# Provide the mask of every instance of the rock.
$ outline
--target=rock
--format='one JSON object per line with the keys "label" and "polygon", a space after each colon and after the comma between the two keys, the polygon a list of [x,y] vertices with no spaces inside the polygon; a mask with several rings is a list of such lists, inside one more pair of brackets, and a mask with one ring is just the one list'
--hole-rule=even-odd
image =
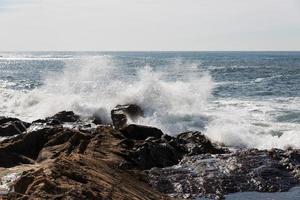
{"label": "rock", "polygon": [[[251,149],[230,151],[213,143],[209,139],[199,132],[185,132],[175,136],[165,135],[157,128],[138,125],[134,124],[126,125],[117,131],[112,125],[103,125],[93,126],[89,123],[80,120],[80,125],[75,128],[67,128],[55,125],[67,121],[78,122],[79,118],[73,113],[64,112],[39,122],[48,125],[38,130],[31,131],[0,141],[0,167],[22,169],[22,165],[26,163],[26,169],[12,185],[11,191],[3,199],[113,199],[172,199],[170,196],[180,199],[187,198],[207,197],[221,200],[227,193],[252,191],[265,192],[273,192],[286,191],[300,183],[300,150],[294,149],[281,150],[273,149],[268,151],[264,150]],[[17,119],[0,118],[0,126],[7,123],[18,122]],[[27,170],[30,166],[32,170]],[[53,125],[49,125],[51,121]]]}
{"label": "rock", "polygon": [[157,128],[135,125],[131,124],[121,130],[121,132],[127,139],[122,141],[119,145],[125,149],[126,154],[125,158],[133,164],[133,165],[126,163],[121,167],[131,168],[131,167],[145,170],[146,169],[150,169],[154,167],[158,167],[161,168],[178,164],[184,156],[188,156],[202,154],[212,154],[228,152],[226,150],[221,148],[216,145],[214,146],[204,135],[199,132],[188,132],[180,134],[176,137],[165,135]]}
{"label": "rock", "polygon": [[205,197],[217,199],[223,198],[225,194],[237,192],[255,191],[260,192],[278,192],[287,191],[291,188],[299,184],[299,180],[294,172],[294,168],[290,169],[283,165],[280,161],[284,156],[283,155],[278,155],[281,159],[275,159],[266,151],[261,151],[253,149],[238,151],[235,153],[210,155],[212,154],[201,154],[194,156],[188,156],[183,158],[178,165],[160,169],[158,168],[152,168],[149,172],[149,183],[159,191],[166,194],[172,194],[172,196],[179,198],[184,198],[187,193],[192,198],[199,197]]}
{"label": "rock", "polygon": [[30,125],[29,123],[25,122],[22,121],[16,118],[14,118],[0,117],[0,137],[11,136],[17,135],[23,133]]}
{"label": "rock", "polygon": [[61,155],[61,154],[68,155],[73,152],[83,153],[85,149],[88,144],[89,136],[83,133],[70,129],[58,127],[53,128],[46,128],[20,135],[14,138],[8,139],[0,143],[0,167],[12,167],[21,164],[25,164],[32,163],[32,159],[39,162],[48,159],[53,159]]}
{"label": "rock", "polygon": [[129,119],[134,121],[136,119],[141,116],[143,116],[143,111],[138,105],[132,104],[128,104],[126,105],[117,105],[111,112],[111,116],[113,123],[114,127],[118,130],[123,128],[127,125],[128,119],[129,117]]}
{"label": "rock", "polygon": [[148,141],[145,142],[145,143],[139,146],[133,151],[129,154],[130,160],[136,166],[140,169],[144,170],[146,169],[150,169],[154,167],[159,167],[161,168],[169,166],[175,165],[179,162],[182,157],[180,153],[173,147],[167,143],[159,143]]}
{"label": "rock", "polygon": [[47,117],[45,120],[45,122],[49,125],[57,125],[68,122],[72,123],[76,122],[80,120],[80,117],[77,115],[72,111],[62,111],[58,113],[51,117]]}
{"label": "rock", "polygon": [[222,148],[212,144],[210,140],[200,132],[196,132],[198,131],[194,132],[185,132],[178,135],[177,136],[176,138],[179,139],[178,143],[184,144],[185,148],[188,153],[189,156],[201,154],[211,153],[212,154],[221,154],[229,151]]}
{"label": "rock", "polygon": [[127,138],[137,140],[144,140],[148,138],[149,137],[160,138],[163,134],[163,132],[161,130],[154,127],[143,126],[141,125],[131,124],[127,126],[120,130],[123,135]]}
{"label": "rock", "polygon": [[59,126],[63,124],[64,123],[72,123],[79,122],[80,120],[80,116],[75,114],[73,111],[62,111],[50,117],[48,117],[44,119],[39,119],[32,122],[34,124],[44,124],[50,126]]}
{"label": "rock", "polygon": [[[110,126],[98,126],[95,132],[91,133],[83,133],[77,130],[60,127],[51,127],[35,131],[0,142],[0,153],[14,155],[19,155],[27,158],[31,158],[34,162],[38,162],[32,170],[25,171],[12,185],[12,190],[3,198],[20,200],[27,199],[128,199],[144,199],[148,200],[157,199],[165,200],[172,199],[157,192],[147,185],[143,179],[145,176],[143,171],[129,171],[119,168],[120,163],[125,162],[122,155],[123,147],[118,145],[124,138],[121,133],[115,130]],[[7,161],[0,158],[0,165],[3,166]],[[20,159],[15,163],[22,164]]]}

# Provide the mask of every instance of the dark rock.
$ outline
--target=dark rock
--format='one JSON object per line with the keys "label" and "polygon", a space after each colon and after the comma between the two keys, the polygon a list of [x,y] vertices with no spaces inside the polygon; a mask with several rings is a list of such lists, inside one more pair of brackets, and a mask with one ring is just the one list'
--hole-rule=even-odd
{"label": "dark rock", "polygon": [[154,127],[143,126],[134,124],[131,124],[127,126],[120,130],[121,132],[126,138],[138,140],[144,140],[148,138],[149,137],[160,138],[163,134],[164,133],[160,130]]}
{"label": "dark rock", "polygon": [[114,127],[118,130],[123,128],[127,125],[128,119],[128,118],[134,121],[136,119],[144,114],[142,109],[137,105],[133,104],[128,104],[126,105],[117,105],[111,112],[111,116],[113,123]]}
{"label": "dark rock", "polygon": [[15,118],[8,117],[0,116],[0,125],[2,125],[8,122],[12,122],[21,121],[19,119]]}
{"label": "dark rock", "polygon": [[53,159],[57,157],[62,154],[68,155],[72,152],[75,151],[79,153],[83,153],[88,143],[89,136],[75,130],[65,128],[57,127],[55,128],[46,128],[35,131],[25,134],[19,135],[14,138],[8,139],[0,143],[0,167],[11,167],[20,164],[28,164],[31,160],[41,161],[49,158]]}
{"label": "dark rock", "polygon": [[48,117],[44,119],[39,119],[32,122],[34,124],[42,124],[50,126],[59,126],[63,124],[64,123],[70,123],[79,122],[80,120],[80,116],[75,114],[74,112],[70,111],[62,111],[50,117]]}
{"label": "dark rock", "polygon": [[141,145],[136,147],[136,149],[129,154],[130,159],[138,168],[143,169],[150,169],[154,167],[159,167],[161,168],[174,165],[178,163],[182,157],[180,153],[173,147],[167,143],[155,143],[157,142],[146,141],[145,143]]}
{"label": "dark rock", "polygon": [[289,169],[280,162],[285,157],[285,153],[281,155],[277,155],[279,159],[275,159],[266,151],[252,150],[237,151],[236,153],[211,155],[212,154],[201,154],[194,156],[189,156],[185,157],[180,161],[179,165],[168,167],[162,169],[156,168],[152,168],[149,173],[149,183],[159,191],[166,194],[171,194],[179,198],[186,198],[187,193],[190,198],[201,196],[218,199],[223,198],[225,194],[236,192],[256,191],[259,192],[278,192],[287,191],[291,188],[299,184],[299,180],[295,174],[295,168]]}
{"label": "dark rock", "polygon": [[175,138],[179,139],[178,143],[184,144],[185,148],[188,153],[189,156],[195,155],[208,153],[215,154],[219,154],[223,153],[228,152],[228,150],[220,148],[215,145],[213,145],[209,139],[201,133],[199,132],[185,132],[180,134]]}
{"label": "dark rock", "polygon": [[16,118],[12,118],[0,117],[0,137],[11,136],[17,135],[23,133],[30,125],[29,123],[25,122],[22,121]]}
{"label": "dark rock", "polygon": [[[124,158],[133,163],[135,168],[142,169],[150,169],[154,167],[158,167],[161,168],[178,164],[183,157],[186,156],[201,154],[212,154],[228,152],[226,150],[212,144],[204,135],[199,132],[189,132],[183,133],[175,137],[165,135],[158,129],[151,127],[140,126],[132,124],[121,130],[121,132],[127,139],[119,143],[120,146],[124,148],[125,155]],[[125,166],[129,166],[128,164]]]}
{"label": "dark rock", "polygon": [[51,123],[51,122],[55,121],[54,124],[58,124],[58,122],[63,122],[61,123],[68,122],[76,122],[81,118],[72,111],[62,111],[58,113],[51,117],[46,118],[46,121]]}

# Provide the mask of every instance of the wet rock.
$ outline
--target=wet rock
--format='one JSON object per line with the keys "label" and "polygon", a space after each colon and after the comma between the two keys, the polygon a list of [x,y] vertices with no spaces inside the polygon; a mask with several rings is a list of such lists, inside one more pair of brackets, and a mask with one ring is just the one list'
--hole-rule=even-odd
{"label": "wet rock", "polygon": [[141,145],[136,147],[135,150],[130,153],[130,160],[139,168],[144,170],[145,169],[150,169],[154,167],[159,167],[161,168],[174,165],[178,163],[182,157],[180,153],[173,147],[170,144],[166,143],[158,143],[150,141],[146,141],[145,143]]}
{"label": "wet rock", "polygon": [[133,121],[138,118],[138,117],[143,116],[143,110],[138,105],[132,104],[129,104],[125,105],[117,105],[111,112],[111,116],[113,123],[114,127],[118,130],[123,128],[127,125],[128,119],[133,120]]}
{"label": "wet rock", "polygon": [[[205,197],[220,199],[226,194],[234,192],[256,191],[261,192],[271,192],[286,191],[300,183],[300,150],[291,149],[285,150],[274,149],[267,151],[254,149],[230,151],[215,144],[199,132],[185,132],[175,136],[165,135],[158,128],[131,124],[121,125],[119,130],[109,125],[92,126],[91,124],[80,121],[78,116],[71,112],[63,112],[41,121],[38,123],[47,124],[44,128],[18,135],[0,142],[0,167],[19,167],[23,164],[30,164],[35,166],[32,170],[26,171],[12,184],[13,190],[4,197],[10,199],[158,199],[170,199],[166,195],[180,199],[184,198]],[[65,128],[59,124],[64,122],[75,122],[80,125],[75,128]],[[0,118],[2,124],[11,123],[12,119]],[[129,114],[125,113],[126,121]]]}
{"label": "wet rock", "polygon": [[163,133],[160,129],[153,127],[143,126],[141,125],[131,124],[127,126],[120,130],[123,135],[127,138],[137,140],[144,140],[148,138],[149,137],[160,138],[163,134]]}
{"label": "wet rock", "polygon": [[194,132],[185,132],[180,134],[175,137],[179,140],[177,142],[184,145],[184,147],[186,150],[188,155],[190,156],[194,155],[210,153],[213,154],[221,154],[229,151],[227,150],[217,146],[218,145],[212,144],[212,143],[209,139],[200,132],[196,132],[198,131]]}
{"label": "wet rock", "polygon": [[17,135],[23,133],[30,125],[31,124],[22,121],[16,118],[14,118],[0,117],[0,137],[11,136]]}
{"label": "wet rock", "polygon": [[50,117],[48,117],[44,119],[39,119],[32,122],[34,124],[42,124],[50,126],[60,126],[64,123],[71,123],[80,122],[80,116],[75,114],[73,111],[62,111]]}
{"label": "wet rock", "polygon": [[[149,129],[149,133],[145,134],[142,130],[123,133],[121,129],[122,134],[128,139],[122,141],[119,145],[125,149],[126,156],[124,157],[134,165],[125,164],[126,168],[130,166],[140,169],[150,169],[154,167],[162,168],[178,164],[183,157],[188,156],[202,154],[210,154],[223,153],[227,150],[214,145],[203,135],[199,132],[189,132],[183,133],[175,137],[167,135],[163,135],[161,131],[154,135],[151,127],[146,127],[134,125],[135,126],[144,128]],[[133,126],[132,124],[127,127]]]}
{"label": "wet rock", "polygon": [[244,150],[229,154],[218,154],[214,155],[208,154],[201,154],[194,156],[190,156],[184,157],[178,165],[161,169],[157,168],[152,168],[149,173],[150,184],[160,192],[181,198],[186,198],[186,193],[191,197],[208,197],[218,199],[223,198],[225,194],[236,192],[254,191],[263,192],[279,192],[286,191],[300,183],[296,177],[293,171],[281,164],[280,160],[275,159],[266,151],[254,150]]}
{"label": "wet rock", "polygon": [[49,120],[56,120],[62,122],[76,122],[81,118],[72,111],[62,111],[58,113],[51,117],[45,119],[48,121]]}

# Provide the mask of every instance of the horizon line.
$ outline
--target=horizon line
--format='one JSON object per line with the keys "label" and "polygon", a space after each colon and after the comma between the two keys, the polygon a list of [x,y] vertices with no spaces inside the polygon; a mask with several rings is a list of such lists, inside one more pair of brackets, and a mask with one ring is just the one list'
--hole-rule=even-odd
{"label": "horizon line", "polygon": [[119,53],[126,52],[140,53],[147,52],[159,52],[163,53],[174,52],[300,52],[300,50],[28,50],[4,51],[0,50],[0,53],[10,53],[15,52],[13,53],[24,52],[105,52],[103,53],[109,52],[107,53],[113,52],[111,53],[117,52],[121,52]]}

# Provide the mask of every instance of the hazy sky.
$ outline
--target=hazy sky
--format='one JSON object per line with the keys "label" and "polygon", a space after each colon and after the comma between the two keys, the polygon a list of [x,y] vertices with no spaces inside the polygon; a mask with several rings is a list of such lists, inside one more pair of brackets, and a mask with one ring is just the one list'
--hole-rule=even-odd
{"label": "hazy sky", "polygon": [[300,0],[0,0],[0,51],[45,50],[179,50],[300,50]]}

